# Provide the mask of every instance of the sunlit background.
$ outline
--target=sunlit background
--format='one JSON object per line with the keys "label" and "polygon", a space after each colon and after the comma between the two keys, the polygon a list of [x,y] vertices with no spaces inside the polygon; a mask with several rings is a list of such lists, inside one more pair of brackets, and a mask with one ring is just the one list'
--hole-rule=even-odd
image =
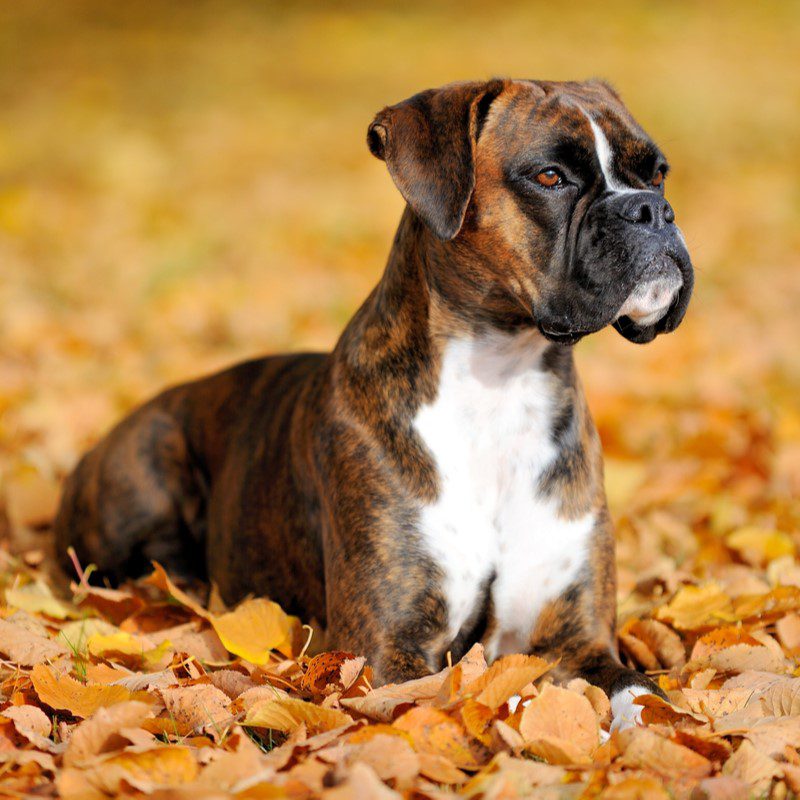
{"label": "sunlit background", "polygon": [[7,516],[18,531],[36,527],[51,511],[58,478],[121,413],[163,386],[265,351],[328,348],[381,273],[403,204],[384,168],[365,148],[365,131],[376,110],[422,89],[459,79],[505,76],[564,79],[600,76],[612,82],[673,163],[667,189],[697,266],[697,289],[687,320],[677,333],[640,348],[607,331],[578,346],[583,378],[608,451],[609,492],[627,542],[620,551],[634,569],[648,566],[656,549],[677,562],[707,545],[688,532],[725,530],[743,520],[797,530],[800,462],[800,187],[800,6],[794,2],[427,3],[113,2],[25,2],[0,5],[0,464]]}

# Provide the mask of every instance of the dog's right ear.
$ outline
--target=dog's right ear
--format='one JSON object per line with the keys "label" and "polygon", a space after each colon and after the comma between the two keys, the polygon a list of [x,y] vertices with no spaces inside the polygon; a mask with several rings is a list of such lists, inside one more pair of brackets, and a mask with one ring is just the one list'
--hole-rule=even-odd
{"label": "dog's right ear", "polygon": [[474,152],[480,130],[492,102],[506,86],[503,80],[493,80],[488,82],[460,83],[422,92],[396,105],[383,109],[368,128],[367,141],[372,154],[385,161],[391,176],[407,203],[440,240],[451,240],[460,231],[475,184]]}

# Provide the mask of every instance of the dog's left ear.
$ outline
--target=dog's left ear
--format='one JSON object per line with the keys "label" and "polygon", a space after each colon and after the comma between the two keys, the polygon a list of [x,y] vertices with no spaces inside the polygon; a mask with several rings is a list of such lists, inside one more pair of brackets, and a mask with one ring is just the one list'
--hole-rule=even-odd
{"label": "dog's left ear", "polygon": [[487,82],[460,83],[422,92],[398,104],[380,111],[368,129],[367,142],[372,154],[385,161],[391,176],[407,203],[440,240],[451,240],[460,231],[475,184],[474,152],[480,130],[493,100],[498,96],[506,85],[501,79]]}

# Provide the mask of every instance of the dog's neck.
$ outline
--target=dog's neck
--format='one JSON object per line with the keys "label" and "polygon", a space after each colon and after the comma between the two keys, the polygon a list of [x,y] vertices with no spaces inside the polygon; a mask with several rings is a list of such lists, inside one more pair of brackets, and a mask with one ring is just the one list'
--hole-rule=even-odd
{"label": "dog's neck", "polygon": [[554,347],[559,350],[559,363],[572,362],[570,349],[542,341],[530,315],[499,291],[492,270],[465,246],[438,240],[407,208],[397,231],[385,271],[381,280],[346,328],[334,352],[334,361],[353,387],[381,385],[386,393],[386,406],[394,406],[395,414],[405,408],[413,414],[417,407],[435,398],[443,355],[450,340],[477,339],[501,342],[499,354],[507,350],[508,336],[521,335],[545,357]]}

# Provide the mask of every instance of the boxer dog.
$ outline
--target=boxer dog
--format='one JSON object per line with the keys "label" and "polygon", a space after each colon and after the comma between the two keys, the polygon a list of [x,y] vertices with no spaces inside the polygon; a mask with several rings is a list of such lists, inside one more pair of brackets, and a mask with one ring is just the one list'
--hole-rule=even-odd
{"label": "boxer dog", "polygon": [[409,680],[435,671],[480,640],[489,658],[521,651],[559,660],[558,677],[581,676],[609,693],[616,726],[636,722],[635,695],[659,691],[648,678],[621,665],[616,651],[614,537],[604,494],[601,447],[574,367],[572,344],[612,324],[625,338],[641,344],[675,328],[683,318],[694,283],[690,259],[664,191],[668,162],[611,88],[602,82],[566,83],[520,80],[456,83],[421,93],[381,111],[368,129],[368,147],[385,165],[407,204],[382,279],[345,329],[332,353],[280,355],[246,362],[219,374],[170,389],[136,410],[84,457],[67,481],[56,525],[58,545],[116,579],[143,571],[154,558],[175,572],[209,577],[230,603],[250,593],[272,597],[288,611],[326,625],[329,645],[367,655],[380,682]]}

